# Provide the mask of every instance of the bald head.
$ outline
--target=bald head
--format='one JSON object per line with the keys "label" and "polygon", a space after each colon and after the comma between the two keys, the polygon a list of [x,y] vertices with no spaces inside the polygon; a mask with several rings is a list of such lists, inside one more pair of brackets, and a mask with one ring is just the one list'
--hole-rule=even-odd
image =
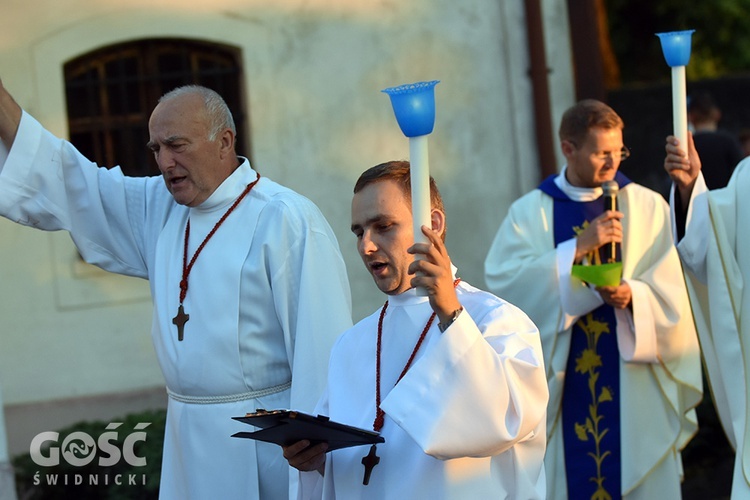
{"label": "bald head", "polygon": [[223,98],[216,92],[206,87],[195,85],[189,85],[176,88],[162,96],[159,100],[159,105],[178,98],[185,98],[196,99],[202,103],[206,118],[209,124],[209,139],[214,140],[222,130],[229,129],[236,137],[236,129],[232,114]]}

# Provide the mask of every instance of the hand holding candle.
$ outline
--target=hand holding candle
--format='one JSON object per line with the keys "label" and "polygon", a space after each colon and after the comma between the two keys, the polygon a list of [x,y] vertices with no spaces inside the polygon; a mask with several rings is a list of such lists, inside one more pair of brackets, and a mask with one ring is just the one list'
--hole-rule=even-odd
{"label": "hand holding candle", "polygon": [[667,63],[672,69],[673,134],[679,141],[679,145],[687,154],[687,108],[685,67],[689,62],[691,50],[691,35],[695,30],[656,33],[660,40],[663,53]]}
{"label": "hand holding candle", "polygon": [[[428,145],[427,136],[433,131],[435,118],[435,110],[434,87],[439,81],[422,82],[384,89],[383,92],[388,94],[399,125],[404,135],[409,137],[410,155],[410,167],[413,223],[415,242],[428,242],[427,238],[422,231],[422,226],[431,227],[431,206],[430,202]],[[418,290],[419,295],[426,292]]]}

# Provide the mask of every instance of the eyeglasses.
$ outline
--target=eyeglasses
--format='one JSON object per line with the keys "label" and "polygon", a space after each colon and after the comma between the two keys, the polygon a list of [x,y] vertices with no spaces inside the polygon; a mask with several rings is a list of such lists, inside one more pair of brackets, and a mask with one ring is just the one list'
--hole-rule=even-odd
{"label": "eyeglasses", "polygon": [[[610,159],[615,160],[624,161],[631,156],[631,152],[627,147],[623,146],[620,151],[612,152],[603,152],[591,154],[594,158],[602,162],[605,162]],[[571,144],[578,150],[578,145],[574,141],[566,140]]]}
{"label": "eyeglasses", "polygon": [[612,159],[613,161],[618,160],[621,162],[626,160],[630,155],[630,150],[626,147],[624,145],[620,151],[596,153],[593,155],[596,159],[605,163],[608,159]]}

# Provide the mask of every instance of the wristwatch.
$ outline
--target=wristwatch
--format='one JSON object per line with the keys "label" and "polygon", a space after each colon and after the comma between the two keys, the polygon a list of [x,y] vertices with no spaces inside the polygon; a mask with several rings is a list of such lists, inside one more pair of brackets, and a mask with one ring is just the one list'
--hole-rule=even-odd
{"label": "wristwatch", "polygon": [[454,311],[452,315],[446,322],[438,324],[438,327],[441,333],[445,331],[448,327],[450,327],[453,323],[458,317],[463,310],[463,307],[460,307],[460,308]]}

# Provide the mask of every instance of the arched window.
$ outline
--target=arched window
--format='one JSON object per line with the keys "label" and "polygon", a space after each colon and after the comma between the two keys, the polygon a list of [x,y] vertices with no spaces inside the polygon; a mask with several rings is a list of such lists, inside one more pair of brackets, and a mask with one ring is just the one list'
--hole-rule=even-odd
{"label": "arched window", "polygon": [[83,154],[99,165],[109,167],[119,165],[128,176],[158,175],[159,171],[150,151],[145,147],[148,140],[148,119],[160,96],[178,86],[189,84],[199,84],[216,90],[226,101],[233,114],[237,128],[237,152],[244,156],[250,156],[249,144],[245,144],[247,124],[242,93],[240,58],[239,50],[227,46],[182,39],[149,39],[109,46],[85,54],[67,63],[64,68],[70,140]]}

